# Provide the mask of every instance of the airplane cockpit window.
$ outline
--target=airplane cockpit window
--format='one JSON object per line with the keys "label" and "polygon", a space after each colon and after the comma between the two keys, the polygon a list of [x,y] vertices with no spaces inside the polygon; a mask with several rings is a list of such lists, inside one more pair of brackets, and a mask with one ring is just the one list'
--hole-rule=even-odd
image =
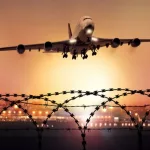
{"label": "airplane cockpit window", "polygon": [[84,18],[83,21],[87,19],[91,19],[92,20],[91,18]]}

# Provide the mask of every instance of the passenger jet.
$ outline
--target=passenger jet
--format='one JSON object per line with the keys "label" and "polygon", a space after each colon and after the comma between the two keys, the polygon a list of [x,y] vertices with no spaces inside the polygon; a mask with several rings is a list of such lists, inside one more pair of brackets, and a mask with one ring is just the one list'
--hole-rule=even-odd
{"label": "passenger jet", "polygon": [[72,34],[71,28],[69,22],[68,25],[68,33],[69,37],[68,40],[65,40],[56,42],[52,42],[48,41],[44,43],[38,44],[33,44],[27,45],[19,44],[18,46],[4,47],[0,48],[0,51],[4,51],[15,50],[20,54],[23,54],[27,48],[29,51],[34,50],[39,50],[44,49],[44,53],[47,53],[60,52],[63,54],[63,58],[67,58],[68,57],[67,53],[70,52],[72,55],[72,59],[76,59],[76,57],[77,57],[79,53],[83,59],[87,59],[88,55],[86,54],[88,50],[91,50],[92,51],[92,55],[96,55],[97,54],[96,51],[97,50],[101,47],[105,47],[104,46],[108,48],[110,46],[113,48],[117,48],[118,46],[122,46],[123,44],[127,44],[132,46],[133,47],[138,47],[141,43],[142,42],[150,42],[150,39],[141,39],[137,38],[131,39],[126,39],[112,38],[114,39],[106,38],[102,38],[94,37],[93,34],[95,26],[93,21],[91,17],[87,16],[83,16],[85,17],[81,17],[73,33]]}

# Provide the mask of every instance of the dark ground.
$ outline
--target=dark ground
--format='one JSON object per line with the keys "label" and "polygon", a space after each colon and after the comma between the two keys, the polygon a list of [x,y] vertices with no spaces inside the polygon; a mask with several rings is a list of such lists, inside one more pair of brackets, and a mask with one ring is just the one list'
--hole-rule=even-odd
{"label": "dark ground", "polygon": [[[121,130],[112,130],[111,132],[105,131],[93,131],[87,132],[87,139],[86,137],[87,145],[87,150],[150,150],[150,132],[143,131],[143,139],[142,148],[140,145],[138,141],[137,131]],[[81,136],[79,131],[70,131],[72,132],[66,131],[45,131],[43,132],[42,145],[42,150],[83,150],[81,142],[82,140]],[[0,150],[38,150],[38,143],[37,132],[35,131],[0,131]]]}

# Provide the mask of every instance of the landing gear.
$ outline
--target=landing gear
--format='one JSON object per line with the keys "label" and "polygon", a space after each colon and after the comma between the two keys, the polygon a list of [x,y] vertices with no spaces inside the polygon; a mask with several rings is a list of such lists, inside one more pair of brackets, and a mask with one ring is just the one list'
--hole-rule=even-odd
{"label": "landing gear", "polygon": [[68,56],[68,54],[67,54],[69,51],[69,46],[67,46],[65,45],[63,49],[63,54],[62,52],[63,58],[67,58]]}
{"label": "landing gear", "polygon": [[75,59],[75,61],[78,55],[77,51],[75,50],[74,51],[73,49],[72,60]]}
{"label": "landing gear", "polygon": [[88,55],[86,53],[87,50],[84,48],[85,49],[81,50],[81,56],[83,59],[83,60],[88,58]]}

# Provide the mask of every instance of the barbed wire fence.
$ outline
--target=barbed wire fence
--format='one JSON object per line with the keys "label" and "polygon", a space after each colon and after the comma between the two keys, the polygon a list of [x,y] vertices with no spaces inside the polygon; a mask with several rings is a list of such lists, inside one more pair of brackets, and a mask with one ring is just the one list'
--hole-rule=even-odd
{"label": "barbed wire fence", "polygon": [[[92,130],[106,130],[110,131],[112,128],[110,127],[106,129],[99,128],[95,129],[88,128],[88,126],[91,120],[94,116],[96,112],[100,110],[101,108],[110,107],[117,107],[122,109],[127,115],[130,119],[133,124],[134,124],[134,128],[129,128],[128,129],[133,130],[137,130],[139,141],[140,147],[142,144],[142,137],[143,125],[149,115],[150,109],[146,110],[145,114],[143,117],[141,122],[138,122],[136,119],[127,108],[130,107],[137,107],[146,108],[150,106],[149,104],[141,105],[128,105],[128,106],[120,104],[118,99],[121,97],[126,97],[124,96],[139,94],[145,96],[150,97],[150,89],[142,90],[131,90],[127,88],[125,89],[119,88],[115,89],[112,88],[108,89],[103,89],[99,91],[85,91],[79,90],[75,91],[75,90],[66,91],[58,92],[43,94],[36,95],[16,94],[0,94],[0,102],[6,102],[8,106],[4,106],[0,111],[0,115],[1,117],[2,113],[15,105],[17,105],[19,109],[23,111],[25,115],[27,115],[30,120],[33,124],[35,128],[36,129],[30,129],[28,128],[23,130],[35,130],[37,131],[38,139],[38,144],[39,150],[43,149],[42,148],[42,134],[44,130],[67,130],[65,131],[79,130],[81,134],[83,150],[87,150],[86,145],[87,145],[86,138],[86,133]],[[51,119],[51,118],[55,112],[59,111],[60,108],[64,110],[64,112],[68,113],[69,115],[74,121],[77,126],[77,128],[61,128],[57,129],[45,128],[49,119]],[[52,112],[46,115],[48,116],[42,121],[43,126],[39,126],[38,122],[37,122],[29,112],[27,108],[24,108],[24,105],[32,105],[51,106],[56,107],[50,111]],[[79,121],[75,115],[75,114],[70,111],[69,108],[73,108],[74,107],[83,107],[84,109],[90,107],[94,107],[94,111],[92,111],[87,119],[85,124],[82,128]],[[90,95],[98,97],[105,99],[105,100],[98,105],[67,105],[69,102],[74,101],[79,98],[85,97],[86,96],[90,96]],[[68,94],[79,94],[76,96],[74,96],[69,99],[64,100],[64,102],[60,103],[58,103],[54,100],[49,99],[52,96],[65,95]],[[118,94],[113,97],[107,97],[104,93],[110,91],[120,91],[124,93],[120,94]],[[32,102],[29,102],[29,100],[36,100],[34,99],[43,100],[45,104],[36,104]],[[19,129],[0,129],[1,130],[7,130],[5,131],[14,130],[21,130]],[[15,98],[15,100],[11,100],[11,96]],[[109,105],[110,102],[115,104],[113,105]],[[127,128],[115,128],[118,129],[127,129]],[[47,103],[49,103],[50,101],[51,105]],[[144,131],[150,131],[148,130],[150,129],[146,130]]]}

